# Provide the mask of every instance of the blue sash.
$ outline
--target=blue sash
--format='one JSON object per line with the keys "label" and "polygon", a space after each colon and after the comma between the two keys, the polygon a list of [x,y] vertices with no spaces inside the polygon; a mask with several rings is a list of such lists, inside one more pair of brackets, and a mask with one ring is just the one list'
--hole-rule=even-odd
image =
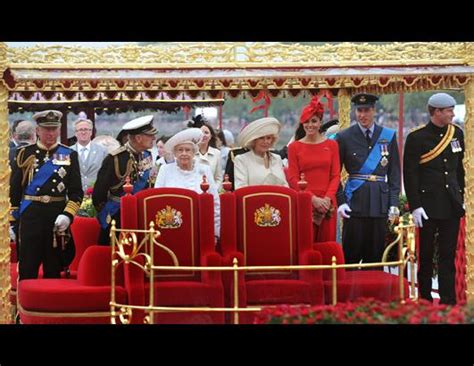
{"label": "blue sash", "polygon": [[[391,142],[395,133],[395,130],[389,129],[382,126],[382,130],[376,143],[372,149],[366,160],[360,169],[356,174],[371,175],[377,167],[382,157],[381,152],[380,141],[385,140]],[[354,192],[363,185],[366,181],[361,179],[349,178],[346,184],[345,189],[346,202],[350,205],[350,201]]]}
{"label": "blue sash", "polygon": [[[107,218],[108,216],[112,217],[117,213],[120,208],[120,203],[112,200],[108,200],[102,210],[99,212],[98,217],[99,222],[102,228],[105,229],[110,225],[107,222]],[[147,169],[149,170],[144,171],[142,176],[133,184],[132,194],[135,194],[140,191],[146,188],[148,184],[148,181],[151,169]],[[147,150],[145,153],[145,157],[148,157],[150,154]],[[126,193],[122,191],[120,198]]]}
{"label": "blue sash", "polygon": [[[59,165],[53,164],[52,158],[45,163],[41,166],[31,182],[25,190],[24,194],[34,196],[37,192],[37,188],[41,188],[51,177],[54,173],[54,171]],[[19,215],[21,215],[32,202],[33,201],[21,199],[23,200],[20,203]],[[69,156],[72,150],[68,148],[64,147],[60,145],[55,154],[60,154]]]}

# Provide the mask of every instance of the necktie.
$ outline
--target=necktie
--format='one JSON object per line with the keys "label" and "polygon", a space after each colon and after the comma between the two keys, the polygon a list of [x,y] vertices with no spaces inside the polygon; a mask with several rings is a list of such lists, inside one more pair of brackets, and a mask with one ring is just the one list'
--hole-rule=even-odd
{"label": "necktie", "polygon": [[84,161],[86,156],[87,148],[88,147],[84,147],[81,149],[80,156],[81,161]]}
{"label": "necktie", "polygon": [[370,131],[368,128],[366,131],[366,139],[369,146],[370,146],[371,142]]}

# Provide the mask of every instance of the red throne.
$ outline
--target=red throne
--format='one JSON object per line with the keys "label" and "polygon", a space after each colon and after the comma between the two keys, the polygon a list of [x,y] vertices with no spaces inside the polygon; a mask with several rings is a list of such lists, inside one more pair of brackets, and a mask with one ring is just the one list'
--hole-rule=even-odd
{"label": "red throne", "polygon": [[[370,297],[388,302],[400,299],[399,284],[399,277],[385,272],[381,270],[358,270],[350,271],[343,268],[336,269],[337,279],[337,302],[343,302],[352,301],[362,297],[368,298]],[[345,264],[344,253],[341,245],[336,242],[322,242],[313,244],[313,249],[321,253],[323,264],[330,265],[333,257],[335,255],[337,264]],[[332,269],[325,269],[323,273],[326,303],[331,303],[332,299]],[[404,295],[406,299],[409,294],[408,281],[404,278]]]}
{"label": "red throne", "polygon": [[[105,324],[110,323],[111,266],[111,247],[93,245],[87,248],[83,254],[77,270],[77,279],[37,279],[23,280],[18,283],[18,304],[21,323],[26,324],[77,324],[86,323],[90,324],[99,323]],[[123,285],[123,271],[122,266],[117,270],[116,302],[127,303],[127,294]]]}
{"label": "red throne", "polygon": [[[236,257],[240,266],[305,265],[314,265],[321,264],[321,254],[311,249],[312,242],[311,195],[306,192],[297,192],[289,188],[277,186],[252,186],[238,189],[232,193],[228,192],[221,195],[221,245],[225,265],[230,266]],[[321,270],[275,270],[270,272],[266,271],[239,273],[239,306],[257,306],[281,304],[309,304],[314,305],[324,303],[324,294]],[[233,273],[227,272],[224,276],[227,305],[233,306]],[[241,312],[240,323],[249,323],[253,321],[254,313]]]}
{"label": "red throne", "polygon": [[[214,225],[214,204],[212,195],[206,193],[200,194],[190,190],[178,188],[154,188],[142,191],[134,195],[125,195],[121,201],[121,220],[123,229],[148,229],[151,221],[156,223],[155,227],[161,234],[156,240],[171,250],[176,256],[180,266],[221,266],[221,256],[215,252]],[[224,292],[220,273],[216,271],[201,272],[197,271],[158,271],[154,277],[155,306],[191,307],[224,307]],[[131,305],[149,305],[149,283],[142,269],[134,265],[125,264],[126,284]],[[154,314],[154,320],[158,323],[224,323],[224,314],[220,312],[163,312]],[[169,253],[161,248],[154,246],[154,265],[174,266],[173,260]],[[133,310],[132,323],[143,323],[143,312]]]}

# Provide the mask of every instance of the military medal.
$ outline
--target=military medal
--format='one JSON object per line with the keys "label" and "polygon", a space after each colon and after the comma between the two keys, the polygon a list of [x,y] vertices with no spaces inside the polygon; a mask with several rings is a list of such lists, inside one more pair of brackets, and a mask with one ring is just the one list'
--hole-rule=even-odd
{"label": "military medal", "polygon": [[381,162],[382,167],[384,167],[388,164],[389,160],[387,158],[389,155],[387,140],[384,139],[380,141],[380,146],[382,158],[380,164]]}
{"label": "military medal", "polygon": [[57,172],[60,177],[63,178],[65,177],[67,173],[65,169],[62,167],[57,171],[59,172]]}
{"label": "military medal", "polygon": [[53,157],[53,164],[58,165],[62,165],[67,166],[71,164],[70,157],[69,155],[65,154],[54,154]]}
{"label": "military medal", "polygon": [[106,217],[106,223],[109,224],[111,223],[112,219],[111,215],[109,213]]}
{"label": "military medal", "polygon": [[461,152],[462,150],[462,148],[459,141],[455,138],[451,140],[451,148],[453,153]]}

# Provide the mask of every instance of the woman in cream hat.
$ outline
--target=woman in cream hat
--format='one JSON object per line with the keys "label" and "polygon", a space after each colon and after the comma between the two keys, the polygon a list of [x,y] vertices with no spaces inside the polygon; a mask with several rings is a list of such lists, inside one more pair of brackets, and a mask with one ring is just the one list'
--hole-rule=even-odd
{"label": "woman in cream hat", "polygon": [[237,141],[239,145],[250,149],[251,150],[234,158],[234,170],[235,188],[256,185],[278,185],[288,187],[281,158],[279,155],[270,152],[270,150],[275,144],[278,138],[281,126],[278,120],[272,117],[265,117],[252,122],[243,129],[237,137]]}
{"label": "woman in cream hat", "polygon": [[172,187],[189,189],[199,193],[203,193],[200,186],[204,175],[205,175],[210,186],[208,192],[212,194],[214,198],[214,218],[215,236],[219,238],[220,232],[220,200],[218,194],[217,187],[212,174],[211,169],[208,165],[200,163],[195,156],[198,149],[198,143],[202,140],[203,132],[198,128],[189,128],[179,132],[173,136],[165,143],[164,147],[165,151],[172,153],[175,157],[175,161],[171,163],[162,165],[159,171],[155,184],[155,188],[164,187]]}

